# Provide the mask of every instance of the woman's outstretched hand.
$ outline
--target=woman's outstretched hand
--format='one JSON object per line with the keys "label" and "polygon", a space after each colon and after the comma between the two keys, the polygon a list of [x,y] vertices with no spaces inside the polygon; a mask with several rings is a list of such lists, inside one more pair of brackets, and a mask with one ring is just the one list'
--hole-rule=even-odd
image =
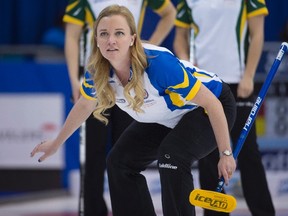
{"label": "woman's outstretched hand", "polygon": [[32,157],[37,153],[43,152],[44,153],[38,160],[38,162],[42,162],[43,161],[48,157],[52,155],[58,150],[59,146],[55,144],[54,140],[50,141],[44,141],[39,144],[35,147],[31,153],[31,157]]}

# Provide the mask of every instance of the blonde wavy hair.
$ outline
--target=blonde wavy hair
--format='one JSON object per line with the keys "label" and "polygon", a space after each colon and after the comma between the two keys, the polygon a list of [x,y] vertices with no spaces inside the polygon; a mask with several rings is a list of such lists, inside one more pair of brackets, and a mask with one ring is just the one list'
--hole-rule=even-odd
{"label": "blonde wavy hair", "polygon": [[[89,57],[87,66],[87,70],[91,73],[93,78],[97,96],[97,104],[93,114],[96,118],[106,124],[108,124],[108,120],[106,117],[105,111],[115,105],[115,95],[114,91],[108,82],[110,74],[111,66],[110,62],[101,54],[100,50],[97,46],[97,28],[102,18],[115,15],[119,15],[123,16],[126,20],[130,28],[130,34],[132,35],[136,34],[136,37],[132,47],[130,47],[131,55],[131,66],[133,73],[132,79],[127,84],[124,89],[124,94],[126,98],[130,108],[137,112],[143,112],[141,108],[144,102],[145,92],[143,86],[143,75],[144,71],[147,66],[147,61],[141,41],[139,36],[137,30],[133,15],[126,7],[117,5],[111,5],[102,10],[94,23],[92,45],[92,51]],[[133,88],[136,96],[131,96],[130,92]]]}

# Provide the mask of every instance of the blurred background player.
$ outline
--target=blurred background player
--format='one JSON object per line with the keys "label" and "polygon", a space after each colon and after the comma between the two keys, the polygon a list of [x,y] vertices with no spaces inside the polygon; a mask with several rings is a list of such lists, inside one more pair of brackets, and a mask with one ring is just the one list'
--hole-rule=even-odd
{"label": "blurred background player", "polygon": [[[232,0],[227,1],[223,0],[218,1],[212,0],[179,0],[177,7],[176,31],[174,41],[174,50],[177,56],[181,59],[191,60],[196,65],[201,68],[216,72],[230,87],[237,101],[237,118],[231,133],[233,144],[238,140],[241,131],[255,101],[254,91],[254,77],[261,54],[264,40],[264,17],[269,13],[264,0],[252,0],[248,1]],[[253,216],[274,216],[275,212],[271,197],[267,183],[265,171],[261,159],[261,154],[258,146],[255,126],[254,124],[238,157],[238,167],[240,171],[243,193],[249,209]],[[199,161],[199,171],[201,188],[215,191],[218,178],[217,169],[215,161],[219,159],[218,151],[215,151],[207,157]],[[214,212],[206,210],[204,215],[227,215],[226,213]]]}
{"label": "blurred background player", "polygon": [[[145,10],[148,6],[161,17],[151,36],[149,42],[156,45],[160,45],[173,28],[176,14],[176,10],[170,0],[160,0],[156,1],[152,0],[100,0],[96,1],[82,0],[70,0],[66,9],[66,13],[63,18],[63,21],[66,22],[65,35],[65,55],[68,67],[73,99],[74,102],[78,100],[80,96],[80,82],[79,78],[82,76],[86,61],[90,51],[90,42],[92,35],[93,23],[102,9],[111,4],[118,4],[126,6],[133,13],[136,23],[138,23],[138,30],[140,33],[144,20]],[[104,186],[104,176],[106,165],[106,161],[107,145],[109,142],[113,145],[118,138],[133,119],[122,111],[115,105],[109,112],[109,125],[106,126],[92,116],[86,121],[85,168],[84,177],[84,215],[81,209],[83,206],[79,206],[79,214],[87,216],[107,216],[108,212],[103,194]]]}

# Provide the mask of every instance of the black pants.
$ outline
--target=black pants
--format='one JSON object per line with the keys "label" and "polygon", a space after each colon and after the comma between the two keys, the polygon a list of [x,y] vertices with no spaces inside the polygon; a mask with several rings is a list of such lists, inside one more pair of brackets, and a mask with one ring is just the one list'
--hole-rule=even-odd
{"label": "black pants", "polygon": [[85,165],[84,186],[84,208],[85,216],[107,216],[108,212],[106,204],[103,196],[104,182],[104,175],[106,167],[106,157],[108,148],[107,145],[109,143],[114,144],[121,134],[128,126],[132,122],[132,118],[126,113],[121,110],[115,105],[108,113],[110,113],[109,120],[109,124],[110,125],[106,126],[91,115],[86,122],[86,161]]}
{"label": "black pants", "polygon": [[[107,168],[113,216],[154,216],[156,215],[145,178],[141,173],[152,161],[157,160],[160,176],[162,199],[163,214],[166,216],[195,216],[195,207],[189,203],[189,194],[194,188],[191,167],[193,163],[213,151],[217,146],[214,134],[209,119],[202,108],[198,108],[184,115],[174,129],[168,128],[162,125],[150,123],[141,123],[134,121],[124,132],[120,137],[110,152],[107,159]],[[223,105],[226,116],[230,125],[233,125],[236,113],[235,100],[227,85],[224,86],[220,99]]]}
{"label": "black pants", "polygon": [[[275,212],[268,186],[264,168],[261,159],[261,154],[258,147],[255,124],[254,124],[251,129],[239,154],[238,159],[238,163],[237,165],[240,171],[242,187],[245,199],[250,211],[253,216],[274,216]],[[242,130],[256,99],[254,95],[251,96],[245,99],[237,98],[237,85],[233,83],[230,87],[236,100],[237,108],[237,117],[233,128],[231,132],[231,137],[234,145],[236,144]],[[218,177],[217,168],[214,163],[218,160],[218,151],[216,151],[199,161],[199,170],[201,187],[204,189],[215,190]],[[204,216],[212,216],[229,215],[229,214],[210,211],[206,210]]]}

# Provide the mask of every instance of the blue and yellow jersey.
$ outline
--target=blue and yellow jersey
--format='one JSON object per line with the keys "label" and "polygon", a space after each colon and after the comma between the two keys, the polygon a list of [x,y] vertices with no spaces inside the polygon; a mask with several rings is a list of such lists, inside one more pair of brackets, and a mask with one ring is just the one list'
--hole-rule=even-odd
{"label": "blue and yellow jersey", "polygon": [[[184,114],[198,107],[197,104],[193,104],[191,101],[195,96],[199,90],[201,83],[210,89],[218,98],[222,90],[222,82],[216,74],[201,70],[195,67],[189,62],[185,61],[181,61],[172,54],[168,49],[148,44],[143,44],[148,63],[148,66],[145,70],[143,78],[144,89],[146,93],[143,106],[141,107],[144,113],[137,113],[127,106],[128,104],[123,92],[124,89],[115,73],[111,69],[111,74],[109,83],[116,92],[116,103],[119,107],[130,115],[136,120],[140,122],[152,122],[161,124],[171,128],[174,127]],[[82,95],[88,99],[95,99],[97,92],[95,92],[94,84],[90,73],[86,71],[81,90]],[[133,76],[133,71],[131,71],[131,76]]]}

